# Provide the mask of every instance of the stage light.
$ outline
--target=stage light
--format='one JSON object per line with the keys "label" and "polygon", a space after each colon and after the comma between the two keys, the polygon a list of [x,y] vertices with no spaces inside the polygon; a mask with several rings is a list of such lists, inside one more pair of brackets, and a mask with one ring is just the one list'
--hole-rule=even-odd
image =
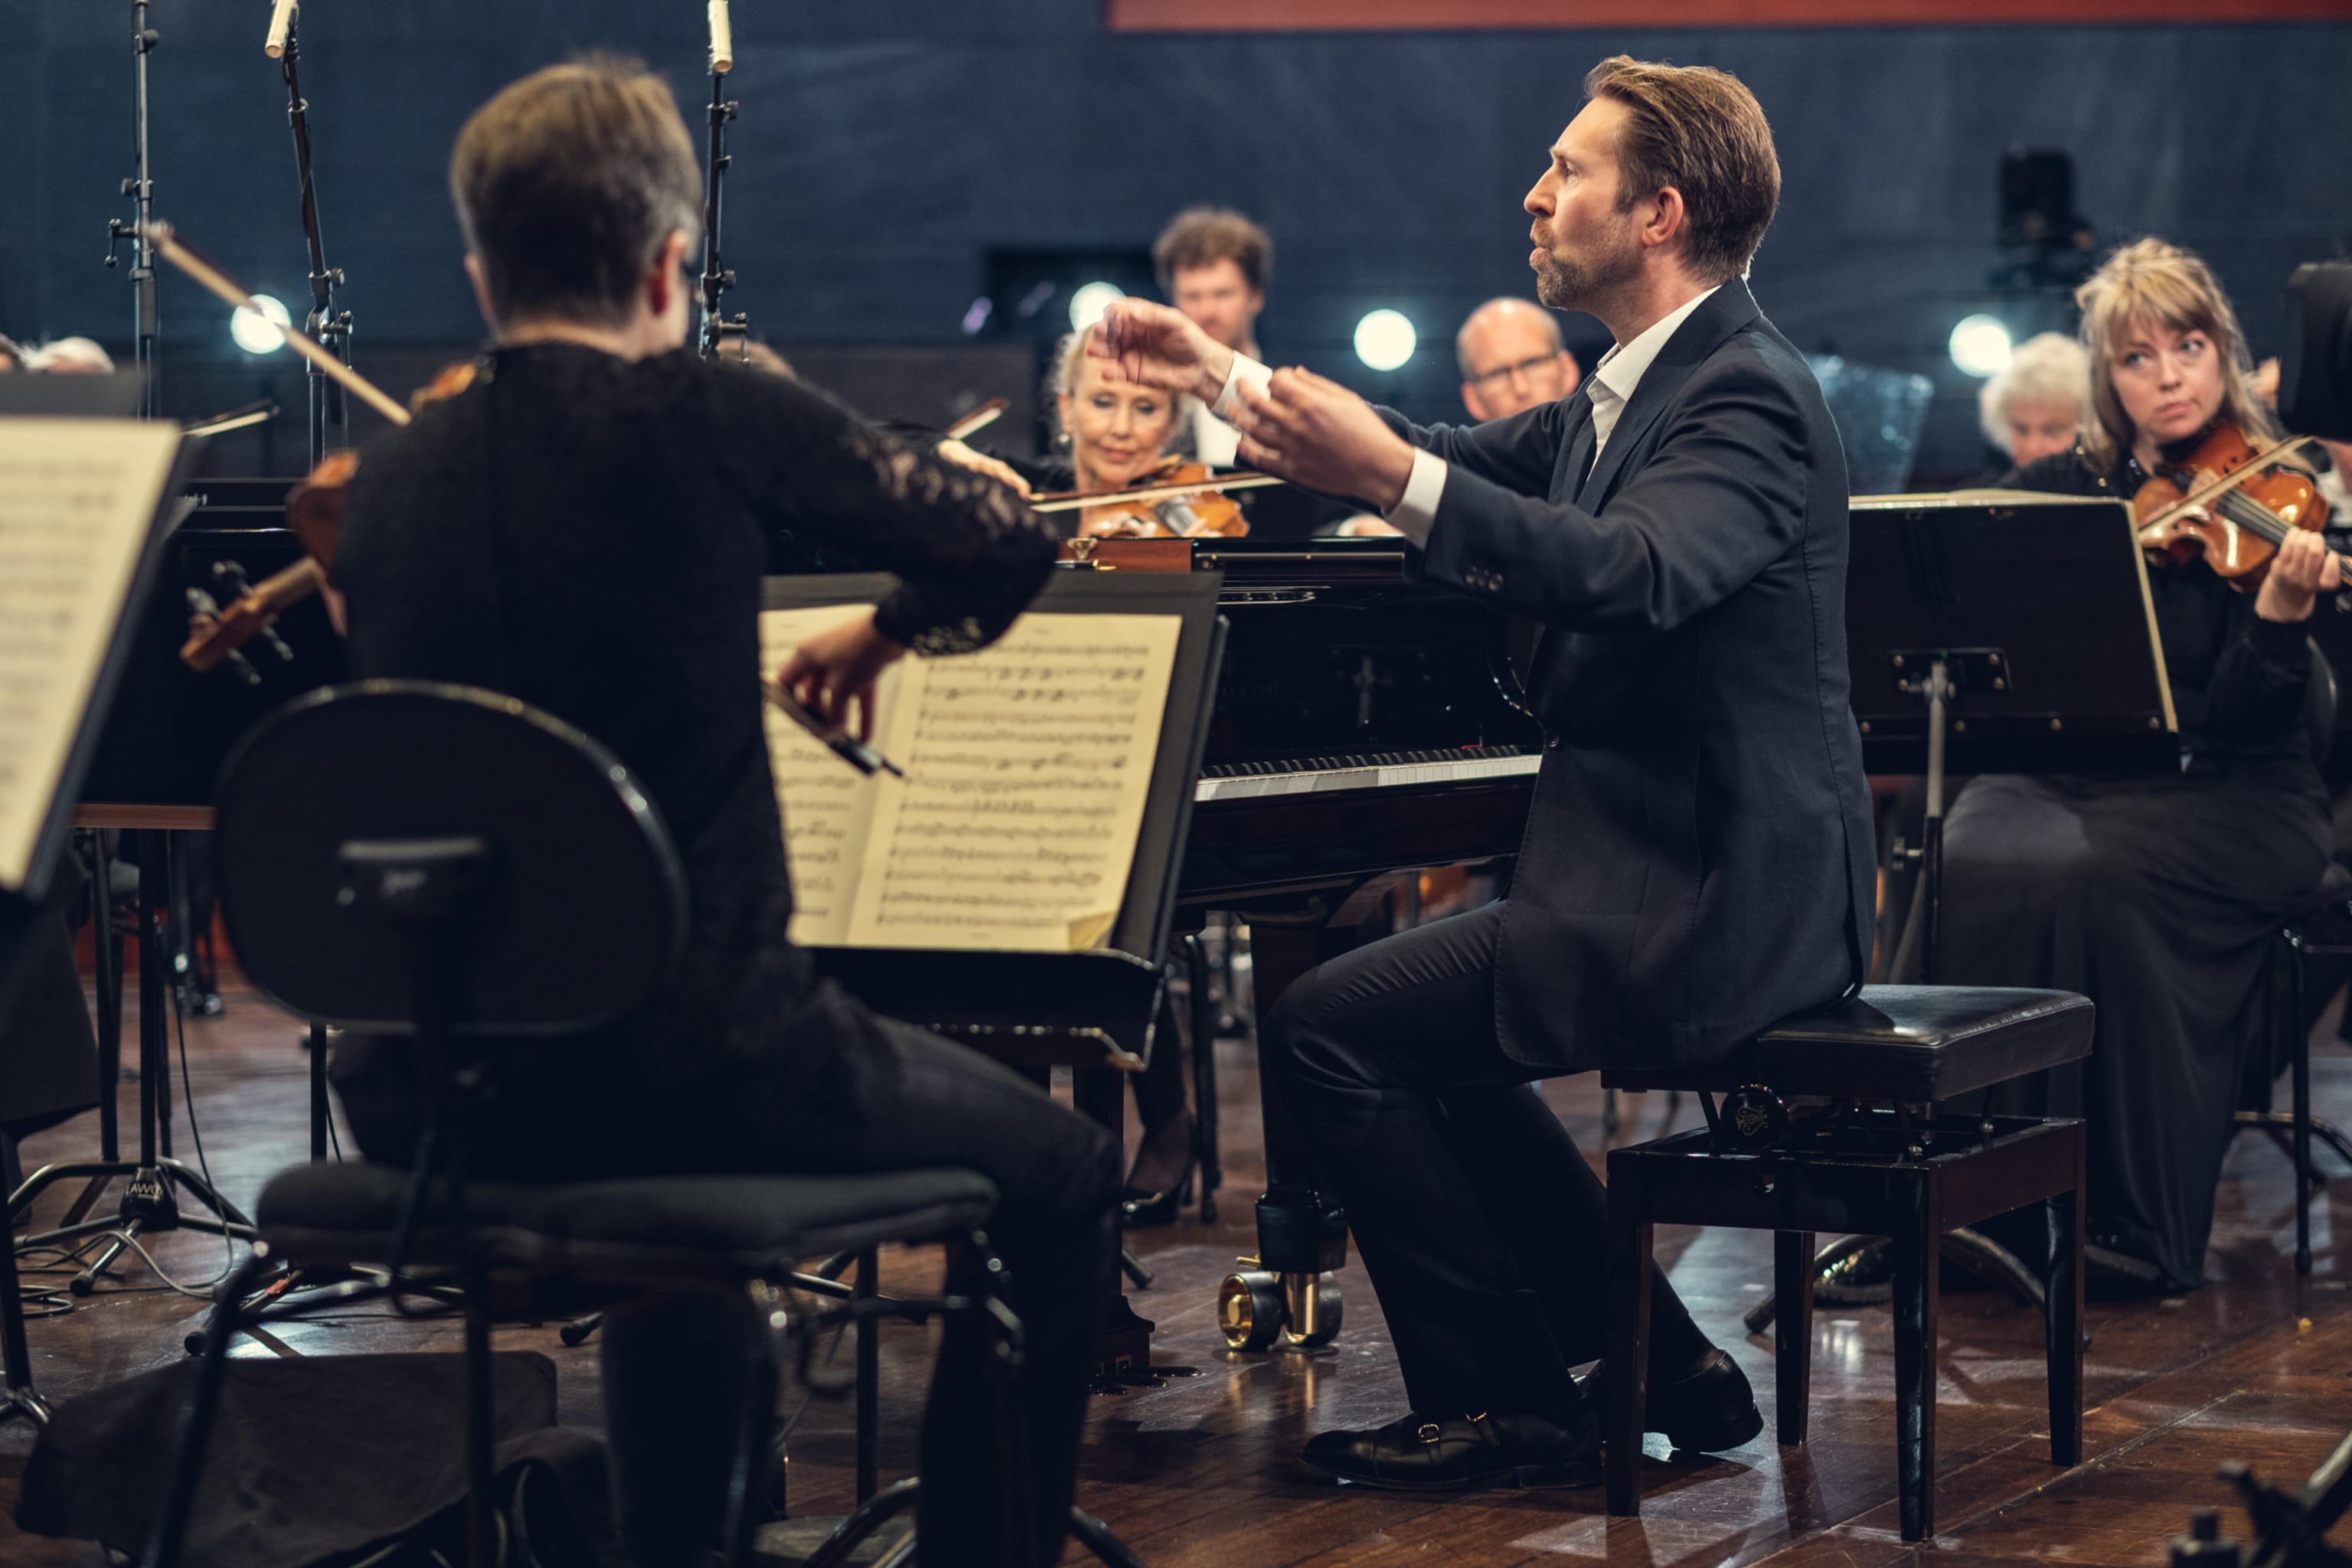
{"label": "stage light", "polygon": [[1352,343],[1360,359],[1372,370],[1386,372],[1399,369],[1410,360],[1417,347],[1417,333],[1411,321],[1397,310],[1382,308],[1368,312],[1356,325]]}
{"label": "stage light", "polygon": [[259,316],[247,307],[238,307],[233,314],[231,325],[232,336],[237,346],[248,353],[258,355],[269,353],[282,347],[286,339],[277,329],[289,324],[290,319],[287,307],[280,300],[267,295],[253,296],[253,303],[259,308]]}
{"label": "stage light", "polygon": [[1955,326],[1948,340],[1948,353],[1957,368],[1972,376],[1985,379],[2006,369],[2011,360],[2012,342],[2008,328],[1995,317],[1982,313],[1967,316]]}
{"label": "stage light", "polygon": [[1086,331],[1097,323],[1112,302],[1127,297],[1123,289],[1107,281],[1096,280],[1080,285],[1072,294],[1068,309],[1069,321],[1073,331]]}

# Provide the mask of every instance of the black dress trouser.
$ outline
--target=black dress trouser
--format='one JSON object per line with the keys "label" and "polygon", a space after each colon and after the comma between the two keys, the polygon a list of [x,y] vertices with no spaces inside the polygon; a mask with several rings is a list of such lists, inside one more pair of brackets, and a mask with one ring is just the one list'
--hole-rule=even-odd
{"label": "black dress trouser", "polygon": [[[1494,1012],[1496,944],[1506,905],[1498,902],[1391,936],[1324,963],[1290,985],[1263,1025],[1261,1063],[1310,1149],[1322,1179],[1340,1200],[1391,1332],[1412,1409],[1430,1418],[1488,1411],[1555,1411],[1578,1398],[1569,1368],[1603,1354],[1605,1291],[1600,1275],[1605,1233],[1606,1189],[1531,1081],[1543,1074],[1503,1054]],[[1652,1375],[1676,1375],[1708,1347],[1662,1272],[1654,1281]]]}
{"label": "black dress trouser", "polygon": [[[666,1159],[670,1173],[861,1173],[940,1166],[977,1170],[998,1186],[1001,1203],[987,1232],[1008,1273],[1008,1295],[1026,1331],[1025,1394],[1041,1562],[1057,1561],[1066,1525],[1098,1321],[1117,1275],[1118,1149],[1106,1129],[1057,1105],[1014,1072],[952,1041],[889,1019],[875,1020],[839,1092],[798,1112],[789,1096],[716,1097],[693,1118],[706,1160]],[[622,1532],[638,1568],[699,1568],[717,1542],[733,1446],[766,1390],[757,1376],[764,1331],[735,1299],[650,1299],[607,1316],[601,1354]],[[919,1531],[926,1565],[997,1563],[997,1473],[984,1342],[977,1329],[954,1326],[942,1341],[923,1426]],[[406,1163],[415,1144],[415,1081],[406,1053],[391,1041],[352,1037],[337,1056],[334,1080],[355,1136],[370,1158]],[[467,1146],[530,1159],[541,1128],[516,1126],[503,1141],[492,1128],[468,1129]],[[588,1118],[567,1114],[572,1143]]]}

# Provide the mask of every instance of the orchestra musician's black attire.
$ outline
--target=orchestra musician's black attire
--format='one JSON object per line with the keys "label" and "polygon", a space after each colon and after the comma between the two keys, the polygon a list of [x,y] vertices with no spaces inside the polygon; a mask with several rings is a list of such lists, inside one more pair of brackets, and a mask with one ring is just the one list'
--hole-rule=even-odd
{"label": "orchestra musician's black attire", "polygon": [[[373,444],[351,493],[336,569],[348,600],[352,673],[461,681],[516,694],[612,746],[659,805],[684,858],[690,899],[690,940],[678,973],[640,1014],[587,1037],[496,1056],[493,1093],[466,1139],[475,1168],[551,1179],[663,1173],[869,1171],[940,1165],[978,1169],[1003,1193],[989,1235],[1005,1258],[1028,1341],[1027,1391],[1044,1561],[1055,1561],[1066,1523],[1087,1370],[1115,1261],[1116,1148],[1104,1130],[1057,1107],[1028,1082],[961,1046],[871,1013],[824,980],[786,934],[793,905],[762,726],[757,623],[766,529],[785,528],[903,579],[877,614],[883,633],[930,654],[976,649],[1001,634],[1045,581],[1052,539],[1002,486],[913,452],[798,383],[675,352],[631,363],[582,345],[547,344],[499,351],[475,385]],[[624,1532],[642,1563],[699,1563],[715,1525],[755,1328],[643,1309],[609,1319],[603,1347]],[[951,1329],[940,1353],[922,1442],[924,1562],[991,1561],[997,1504],[982,1344]],[[405,1160],[416,1130],[410,1065],[393,1041],[352,1040],[334,1065],[348,1115],[372,1159]]]}
{"label": "orchestra musician's black attire", "polygon": [[[1849,493],[1840,439],[1805,361],[1733,279],[1696,307],[1649,363],[1595,459],[1591,381],[1564,401],[1470,427],[1419,426],[1382,411],[1395,430],[1449,466],[1417,572],[1543,624],[1528,690],[1548,742],[1508,898],[1381,941],[1320,966],[1288,989],[1266,1024],[1265,1065],[1346,1213],[1387,1316],[1415,1415],[1582,1409],[1569,1367],[1602,1353],[1605,1191],[1533,1082],[1613,1065],[1656,1067],[1718,1059],[1783,1016],[1834,999],[1862,980],[1871,921],[1872,829],[1843,641]],[[1655,1281],[1652,1387],[1671,1384],[1716,1355],[1663,1277]],[[1743,1413],[1753,1414],[1745,1381],[1726,1370]]]}
{"label": "orchestra musician's black attire", "polygon": [[[2185,1289],[2201,1283],[2220,1167],[2231,1139],[2242,1064],[2265,1023],[2264,962],[2283,919],[2302,905],[2323,876],[2332,849],[2328,802],[2305,736],[2309,623],[2270,623],[2254,615],[2255,595],[2233,589],[2200,562],[2148,570],[2155,615],[2188,765],[2144,775],[1978,776],[1956,797],[1946,822],[1938,983],[2055,987],[2090,995],[2098,1011],[2092,1058],[2000,1091],[1995,1109],[2088,1118],[2088,1240],[2149,1284]],[[2013,470],[2005,485],[2066,494],[2132,496],[2145,477],[2129,458],[2102,472],[2077,449]]]}

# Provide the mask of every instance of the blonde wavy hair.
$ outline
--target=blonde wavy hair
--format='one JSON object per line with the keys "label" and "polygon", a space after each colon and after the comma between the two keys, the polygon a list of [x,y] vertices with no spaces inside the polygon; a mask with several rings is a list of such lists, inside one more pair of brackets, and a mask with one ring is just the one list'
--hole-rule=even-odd
{"label": "blonde wavy hair", "polygon": [[2210,337],[2221,360],[2223,397],[2220,413],[2258,445],[2276,439],[2280,432],[2256,390],[2252,362],[2235,311],[2206,264],[2191,252],[2151,237],[2117,249],[2075,293],[2081,314],[2079,334],[2093,368],[2090,391],[2094,417],[2083,426],[2083,446],[2096,466],[2105,470],[2134,447],[2137,433],[2113,388],[2110,369],[2137,322],[2146,321],[2176,332],[2200,331]]}

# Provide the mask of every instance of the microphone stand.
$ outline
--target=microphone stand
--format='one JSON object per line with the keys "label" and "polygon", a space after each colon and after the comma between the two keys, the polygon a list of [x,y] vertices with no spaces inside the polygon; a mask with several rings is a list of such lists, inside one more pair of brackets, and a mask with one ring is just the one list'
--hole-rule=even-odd
{"label": "microphone stand", "polygon": [[[304,321],[307,333],[349,365],[352,321],[349,310],[337,311],[332,292],[345,280],[341,269],[329,268],[324,258],[306,103],[299,83],[299,6],[289,16],[280,64],[289,96],[289,116],[298,168],[301,219],[307,242],[312,306]],[[315,363],[306,363],[309,416],[309,466],[314,468],[331,447],[349,445],[349,405],[341,387]]]}
{"label": "microphone stand", "polygon": [[748,315],[740,313],[730,319],[720,314],[721,297],[735,284],[735,274],[722,267],[720,244],[721,191],[724,172],[732,160],[725,150],[725,126],[738,116],[738,102],[723,98],[727,72],[714,60],[711,74],[711,100],[709,110],[703,271],[700,282],[702,310],[699,353],[708,359],[733,343],[739,357],[749,336]]}
{"label": "microphone stand", "polygon": [[121,182],[121,194],[132,198],[134,216],[130,221],[111,220],[105,265],[110,268],[118,265],[117,244],[126,237],[132,242],[131,280],[134,289],[134,334],[136,363],[142,382],[140,416],[148,420],[161,417],[160,371],[157,357],[160,325],[154,256],[145,232],[152,215],[152,183],[149,153],[149,106],[148,56],[161,40],[158,33],[147,26],[148,0],[132,0],[134,68],[134,175]]}

